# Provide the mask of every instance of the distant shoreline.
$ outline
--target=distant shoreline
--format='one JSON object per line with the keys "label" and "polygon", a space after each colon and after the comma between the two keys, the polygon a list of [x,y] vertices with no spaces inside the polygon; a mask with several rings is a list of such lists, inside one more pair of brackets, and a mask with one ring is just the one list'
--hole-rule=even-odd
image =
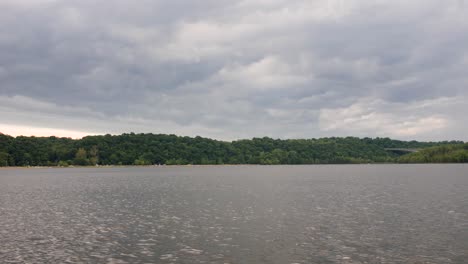
{"label": "distant shoreline", "polygon": [[193,165],[131,165],[113,165],[91,166],[66,166],[68,167],[60,166],[20,166],[4,167],[0,167],[0,170],[9,170],[22,169],[26,170],[33,169],[79,169],[86,168],[90,169],[95,168],[95,169],[118,168],[174,168],[178,167],[185,168],[195,167],[199,168],[204,167],[261,167],[286,166],[360,166],[367,165],[365,166],[374,165],[468,165],[468,163],[459,163],[453,162],[451,163],[369,163],[349,164],[345,163],[337,164],[275,164],[271,165],[259,164],[221,164],[203,165],[199,164]]}
{"label": "distant shoreline", "polygon": [[180,165],[195,166],[190,164],[214,166],[218,164],[223,165],[297,165],[359,164],[444,163],[461,163],[468,162],[468,144],[461,141],[425,142],[395,140],[388,138],[333,137],[313,139],[275,139],[266,137],[248,139],[226,142],[200,137],[182,137],[174,135],[156,134],[137,134],[131,133],[119,135],[89,136],[79,140],[74,140],[66,138],[13,137],[0,134],[0,166],[25,167],[29,166],[50,167],[89,166],[95,164],[100,164],[112,166],[134,166],[150,166],[154,164]]}

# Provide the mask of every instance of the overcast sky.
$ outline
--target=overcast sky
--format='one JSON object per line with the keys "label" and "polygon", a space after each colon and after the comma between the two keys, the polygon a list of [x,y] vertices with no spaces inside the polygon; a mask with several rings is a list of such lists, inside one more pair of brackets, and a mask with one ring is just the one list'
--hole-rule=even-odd
{"label": "overcast sky", "polygon": [[277,138],[306,138],[332,136],[386,137],[423,140],[468,139],[468,2],[461,0],[335,0],[186,0],[138,0],[0,0],[0,132],[8,134],[79,136],[87,134],[117,134],[125,132],[146,132],[208,137],[225,140],[266,136]]}

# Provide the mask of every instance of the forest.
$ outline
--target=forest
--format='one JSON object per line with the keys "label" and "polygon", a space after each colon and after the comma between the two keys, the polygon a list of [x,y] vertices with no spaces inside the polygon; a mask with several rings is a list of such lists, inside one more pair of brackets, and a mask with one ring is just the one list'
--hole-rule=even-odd
{"label": "forest", "polygon": [[468,143],[463,144],[456,144],[446,145],[435,147],[426,148],[421,150],[417,152],[406,155],[401,156],[398,160],[399,163],[468,163]]}
{"label": "forest", "polygon": [[[421,163],[444,162],[468,162],[468,145],[460,141],[426,142],[393,140],[389,138],[376,138],[334,137],[314,139],[274,139],[266,137],[240,140],[229,142],[200,137],[191,137],[161,134],[142,134],[128,133],[120,135],[112,135],[88,136],[81,139],[50,137],[30,137],[22,136],[14,137],[6,135],[0,133],[0,166],[84,166],[107,165],[183,165],[192,164],[196,165],[221,164],[261,164],[265,165],[282,164],[336,164],[381,163]],[[409,153],[397,149],[415,149],[419,152]]]}

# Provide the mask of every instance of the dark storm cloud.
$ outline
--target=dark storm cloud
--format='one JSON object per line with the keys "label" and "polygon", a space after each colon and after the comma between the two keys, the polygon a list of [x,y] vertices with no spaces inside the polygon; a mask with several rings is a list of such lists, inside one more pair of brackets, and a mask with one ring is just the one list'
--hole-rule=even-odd
{"label": "dark storm cloud", "polygon": [[9,0],[0,2],[0,124],[13,124],[103,133],[140,132],[156,132],[206,136],[227,139],[267,135],[277,137],[312,137],[332,135],[383,136],[424,139],[467,138],[463,131],[468,120],[460,112],[467,104],[468,29],[467,8],[463,1],[343,1],[339,0],[301,1],[266,0],[222,1],[99,1]]}

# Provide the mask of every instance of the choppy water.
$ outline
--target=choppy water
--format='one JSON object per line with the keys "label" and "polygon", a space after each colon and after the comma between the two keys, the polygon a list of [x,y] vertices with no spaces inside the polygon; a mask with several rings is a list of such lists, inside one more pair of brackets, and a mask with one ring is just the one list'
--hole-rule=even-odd
{"label": "choppy water", "polygon": [[12,169],[0,170],[0,263],[256,263],[468,263],[468,165],[358,165],[353,166],[247,166],[201,167],[112,168],[48,169]]}

